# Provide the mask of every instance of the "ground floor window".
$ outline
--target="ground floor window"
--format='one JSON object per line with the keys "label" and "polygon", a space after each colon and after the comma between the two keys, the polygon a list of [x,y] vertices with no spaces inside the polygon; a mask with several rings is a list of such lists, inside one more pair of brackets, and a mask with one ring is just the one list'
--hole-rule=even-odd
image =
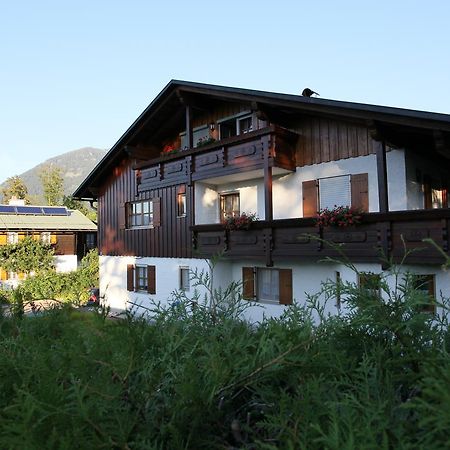
{"label": "ground floor window", "polygon": [[243,293],[243,298],[262,302],[288,305],[292,303],[292,269],[278,269],[258,267],[243,267],[242,271]]}
{"label": "ground floor window", "polygon": [[156,266],[148,265],[127,265],[127,291],[146,292],[152,294],[156,294]]}
{"label": "ground floor window", "polygon": [[17,232],[8,232],[7,235],[7,243],[10,244],[17,244],[19,240],[19,236]]}
{"label": "ground floor window", "polygon": [[413,288],[416,290],[421,292],[428,299],[428,303],[423,308],[425,312],[435,313],[436,308],[435,291],[435,275],[429,274],[415,274],[412,276]]}
{"label": "ground floor window", "polygon": [[189,267],[180,267],[179,272],[179,289],[185,291],[189,291],[190,289],[190,271]]}

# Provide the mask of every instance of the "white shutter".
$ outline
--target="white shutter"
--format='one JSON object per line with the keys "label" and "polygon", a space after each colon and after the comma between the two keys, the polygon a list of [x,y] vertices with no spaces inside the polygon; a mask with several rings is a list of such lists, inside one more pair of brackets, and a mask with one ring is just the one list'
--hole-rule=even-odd
{"label": "white shutter", "polygon": [[351,206],[351,192],[350,175],[344,175],[346,176],[341,176],[319,179],[319,194],[320,210],[327,208],[331,209],[337,206]]}

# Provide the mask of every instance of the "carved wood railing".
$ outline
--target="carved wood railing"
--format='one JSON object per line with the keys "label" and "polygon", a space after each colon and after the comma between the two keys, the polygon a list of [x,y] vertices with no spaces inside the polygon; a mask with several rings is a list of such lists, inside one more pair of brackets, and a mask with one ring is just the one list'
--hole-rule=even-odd
{"label": "carved wood railing", "polygon": [[203,225],[196,225],[192,227],[194,249],[198,256],[209,257],[215,254],[222,254],[225,259],[250,259],[263,262],[268,266],[290,260],[304,261],[322,259],[326,257],[341,259],[346,258],[354,262],[381,262],[385,267],[390,260],[396,263],[403,261],[412,264],[442,264],[445,260],[442,254],[426,240],[431,239],[449,256],[450,216],[450,209],[419,211],[401,211],[382,214],[378,213],[365,214],[360,225],[343,228],[327,228],[323,229],[316,227],[314,219],[287,219],[270,221],[259,221],[252,224],[249,230],[229,231],[219,224]]}

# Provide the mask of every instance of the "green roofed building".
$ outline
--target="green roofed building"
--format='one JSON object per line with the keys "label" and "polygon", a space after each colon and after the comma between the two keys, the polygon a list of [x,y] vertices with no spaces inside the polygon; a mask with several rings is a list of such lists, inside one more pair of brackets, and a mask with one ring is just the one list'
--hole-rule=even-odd
{"label": "green roofed building", "polygon": [[[14,201],[7,205],[0,205],[0,245],[14,244],[28,236],[46,243],[50,244],[54,247],[56,270],[62,272],[75,270],[79,262],[86,253],[97,246],[97,226],[79,211],[75,210],[70,210],[62,206],[39,206],[25,205],[20,201]],[[0,268],[0,281],[7,284],[14,284],[21,278],[23,274],[9,273]]]}

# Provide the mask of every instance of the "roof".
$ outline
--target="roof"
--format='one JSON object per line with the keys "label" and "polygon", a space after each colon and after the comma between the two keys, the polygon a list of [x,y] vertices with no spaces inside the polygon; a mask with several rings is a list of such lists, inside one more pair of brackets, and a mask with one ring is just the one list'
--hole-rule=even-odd
{"label": "roof", "polygon": [[98,187],[113,165],[125,156],[124,148],[144,127],[149,125],[158,115],[167,114],[170,107],[170,101],[176,98],[180,99],[184,94],[193,95],[202,95],[211,98],[233,101],[253,102],[271,107],[288,109],[311,114],[325,114],[370,121],[378,121],[384,123],[396,125],[405,125],[432,130],[450,132],[450,115],[437,113],[383,106],[333,100],[297,95],[270,92],[176,80],[171,80],[121,137],[81,184],[73,194],[75,198],[96,198],[93,188]]}
{"label": "roof", "polygon": [[0,214],[0,230],[6,230],[17,231],[24,230],[29,231],[33,230],[40,231],[54,231],[58,230],[63,231],[89,231],[93,232],[97,231],[97,226],[90,220],[80,212],[76,210],[67,210],[67,215],[35,215],[10,213],[6,214]]}

